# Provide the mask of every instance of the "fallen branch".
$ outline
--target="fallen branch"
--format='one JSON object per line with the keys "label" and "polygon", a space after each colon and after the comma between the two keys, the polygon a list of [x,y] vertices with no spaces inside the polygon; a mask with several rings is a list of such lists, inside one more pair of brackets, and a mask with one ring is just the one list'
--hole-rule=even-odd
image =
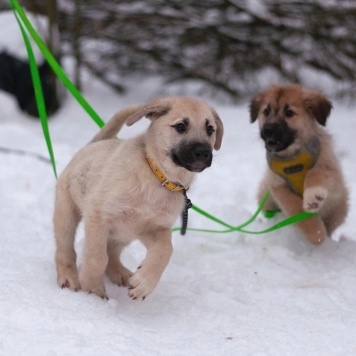
{"label": "fallen branch", "polygon": [[46,163],[49,164],[51,163],[50,159],[39,154],[32,152],[25,151],[18,149],[12,149],[0,146],[0,152],[6,154],[12,154],[22,156],[26,156],[34,158]]}

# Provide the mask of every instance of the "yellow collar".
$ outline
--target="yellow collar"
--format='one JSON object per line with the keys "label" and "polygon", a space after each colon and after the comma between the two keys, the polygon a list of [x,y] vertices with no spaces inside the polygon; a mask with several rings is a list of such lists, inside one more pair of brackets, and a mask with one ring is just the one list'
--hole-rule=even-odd
{"label": "yellow collar", "polygon": [[320,143],[317,137],[313,137],[304,148],[291,157],[285,158],[279,157],[272,153],[268,152],[267,155],[267,161],[272,171],[284,179],[291,189],[297,194],[301,196],[303,195],[304,187],[304,181],[307,173],[314,165],[319,155],[320,149]]}
{"label": "yellow collar", "polygon": [[146,159],[152,171],[164,187],[170,191],[177,192],[185,191],[189,189],[179,184],[174,183],[168,180],[165,176],[160,170],[147,155]]}

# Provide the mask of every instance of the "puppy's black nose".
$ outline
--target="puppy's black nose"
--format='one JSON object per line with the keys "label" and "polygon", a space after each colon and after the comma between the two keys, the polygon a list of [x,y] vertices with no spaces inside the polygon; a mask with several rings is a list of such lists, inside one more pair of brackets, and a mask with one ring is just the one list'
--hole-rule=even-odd
{"label": "puppy's black nose", "polygon": [[197,146],[193,148],[191,153],[195,160],[206,161],[210,160],[212,155],[211,150],[206,148]]}
{"label": "puppy's black nose", "polygon": [[292,144],[295,140],[297,134],[295,130],[289,127],[286,122],[283,121],[278,123],[268,123],[263,126],[261,130],[261,137],[265,142],[265,146],[267,150],[271,151],[278,152],[285,149]]}
{"label": "puppy's black nose", "polygon": [[262,138],[270,138],[274,136],[278,130],[278,124],[274,124],[276,123],[272,124],[265,124],[262,129],[261,134]]}
{"label": "puppy's black nose", "polygon": [[176,149],[172,149],[171,155],[173,162],[179,166],[183,167],[192,172],[200,172],[211,165],[213,156],[212,153],[212,149],[208,143],[202,142],[192,142],[185,144],[183,144]]}

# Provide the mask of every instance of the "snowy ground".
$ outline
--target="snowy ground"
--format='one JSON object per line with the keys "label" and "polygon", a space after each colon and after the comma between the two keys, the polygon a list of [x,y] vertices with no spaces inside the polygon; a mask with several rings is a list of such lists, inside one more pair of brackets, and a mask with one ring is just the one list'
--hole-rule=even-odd
{"label": "snowy ground", "polygon": [[[54,242],[51,222],[55,182],[50,165],[33,157],[0,152],[0,210],[1,222],[0,275],[0,354],[5,356],[24,355],[205,355],[356,355],[356,242],[355,212],[356,190],[355,109],[335,101],[328,127],[335,135],[336,148],[351,190],[351,210],[348,220],[330,240],[317,247],[309,245],[293,226],[269,234],[257,236],[236,233],[227,235],[190,233],[182,237],[176,232],[173,237],[174,255],[156,290],[143,303],[128,299],[127,290],[106,282],[109,301],[81,292],[76,293],[57,287],[54,263]],[[264,151],[255,126],[249,124],[247,103],[240,106],[223,106],[211,101],[224,121],[226,132],[221,151],[216,153],[212,167],[200,174],[189,194],[195,204],[232,224],[244,222],[256,209],[255,191],[264,167]],[[64,107],[51,121],[50,126],[59,173],[75,152],[89,140],[99,129],[69,96]],[[0,146],[48,156],[39,123],[19,112],[10,96],[0,92]],[[132,84],[128,95],[120,97],[86,77],[86,98],[106,121],[121,106],[135,102],[142,103],[149,97],[165,94],[157,80],[146,81],[138,85]],[[145,252],[137,242],[125,251],[124,260],[130,268],[135,269]],[[190,227],[215,227],[195,213],[190,212]],[[124,130],[120,136],[126,137],[143,131],[148,121],[143,121]],[[260,217],[251,228],[262,229],[274,222]],[[83,243],[83,232],[81,228],[77,241],[79,256]]]}
{"label": "snowy ground", "polygon": [[[0,356],[31,355],[59,356],[66,355],[155,355],[205,355],[284,355],[356,355],[356,275],[355,268],[356,244],[355,211],[356,191],[356,153],[354,141],[356,110],[336,101],[328,128],[334,133],[336,146],[351,192],[351,210],[347,221],[334,236],[319,247],[309,245],[293,226],[269,234],[256,236],[237,233],[227,235],[190,233],[182,237],[176,232],[173,237],[174,255],[156,290],[143,303],[129,300],[126,290],[107,282],[108,302],[82,292],[77,293],[60,289],[56,284],[52,219],[55,181],[50,165],[29,154],[48,156],[39,123],[19,112],[12,97],[0,92],[0,224],[1,228],[0,269]],[[256,209],[256,188],[265,165],[263,148],[258,136],[257,127],[249,124],[247,103],[240,106],[226,106],[210,100],[224,121],[226,132],[221,151],[216,153],[212,167],[201,173],[188,195],[196,205],[235,225],[245,221]],[[76,151],[96,133],[98,128],[69,96],[64,107],[50,123],[58,171],[62,170]],[[87,99],[105,120],[124,105],[143,102],[152,97],[167,94],[158,80],[132,79],[131,89],[125,97],[119,97],[87,76],[85,83]],[[22,40],[11,15],[2,14],[2,47],[21,53]],[[128,267],[135,269],[144,255],[144,249],[137,242],[125,250],[124,259]],[[190,227],[219,228],[195,213],[190,212]],[[125,128],[120,136],[128,137],[144,130],[148,123],[143,120],[133,127]],[[275,222],[259,217],[251,228],[260,230]],[[78,232],[77,245],[79,256],[83,243],[83,229]],[[25,156],[3,152],[3,148],[29,152]]]}

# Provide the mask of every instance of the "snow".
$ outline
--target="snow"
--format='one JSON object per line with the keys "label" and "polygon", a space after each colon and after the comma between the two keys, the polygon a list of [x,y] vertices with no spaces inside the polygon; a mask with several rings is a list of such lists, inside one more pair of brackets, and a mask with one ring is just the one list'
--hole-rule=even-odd
{"label": "snow", "polygon": [[[328,126],[334,137],[336,149],[351,192],[349,217],[332,238],[317,247],[310,245],[293,226],[264,235],[187,233],[183,238],[177,232],[173,234],[174,254],[155,291],[144,302],[132,301],[127,295],[127,290],[116,286],[107,280],[106,287],[110,299],[105,301],[93,295],[59,288],[56,283],[52,221],[55,181],[50,164],[29,155],[10,154],[0,151],[0,214],[1,218],[0,279],[0,355],[43,355],[47,356],[78,355],[205,355],[284,355],[356,355],[356,276],[355,267],[356,245],[355,209],[356,193],[355,107],[348,107],[344,102],[334,101],[334,107]],[[247,102],[237,106],[227,106],[208,98],[203,98],[216,108],[226,126],[222,149],[215,153],[212,167],[200,174],[189,192],[189,197],[196,205],[230,223],[237,225],[250,217],[257,207],[256,190],[265,166],[264,150],[256,126],[249,123]],[[64,106],[49,122],[59,173],[77,150],[88,142],[99,129],[69,95]],[[23,150],[48,157],[39,122],[18,111],[13,98],[0,92],[0,147]],[[132,80],[128,94],[120,97],[88,76],[84,77],[85,97],[106,121],[118,109],[128,104],[144,102],[151,97],[166,94],[158,79]],[[129,268],[135,269],[146,252],[137,241],[124,251],[124,261]],[[220,228],[191,210],[189,227]],[[142,120],[131,127],[125,127],[119,136],[128,138],[147,128],[148,120]],[[261,230],[283,217],[279,216],[269,221],[260,216],[250,229]],[[84,235],[82,227],[78,233],[76,245],[80,265]]]}
{"label": "snow", "polygon": [[[16,54],[16,56],[22,59],[27,59],[27,52],[26,48],[23,43],[23,40],[20,29],[16,22],[14,22],[14,14],[10,11],[5,11],[1,13],[0,19],[1,17],[0,47],[0,51],[5,50],[12,54]],[[35,15],[31,13],[27,13],[26,15],[33,26],[38,32],[41,35],[45,34],[47,30],[48,23],[46,18],[39,15]],[[34,42],[30,37],[30,41],[34,51],[35,58],[38,63],[42,62],[42,57],[41,53],[38,49],[34,44]]]}

